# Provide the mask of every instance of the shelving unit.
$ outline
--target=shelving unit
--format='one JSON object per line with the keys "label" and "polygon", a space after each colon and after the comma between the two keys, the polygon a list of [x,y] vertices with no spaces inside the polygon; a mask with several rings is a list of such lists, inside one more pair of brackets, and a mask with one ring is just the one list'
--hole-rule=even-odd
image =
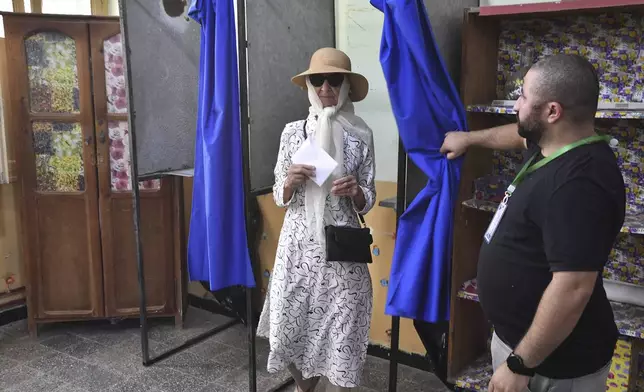
{"label": "shelving unit", "polygon": [[[627,211],[625,218],[624,225],[621,230],[622,233],[626,233],[640,235],[644,235],[644,212],[637,212]],[[487,200],[469,199],[461,203],[463,206],[488,212],[494,213],[498,207],[499,203]]]}
{"label": "shelving unit", "polygon": [[[606,265],[603,278],[612,282],[644,286],[644,126],[644,28],[644,1],[612,2],[610,7],[598,0],[578,0],[534,7],[501,7],[496,13],[492,6],[469,10],[465,15],[463,42],[462,96],[468,112],[470,130],[480,130],[515,121],[512,97],[504,96],[506,80],[518,70],[526,45],[535,54],[534,62],[547,55],[559,53],[574,53],[584,55],[597,67],[600,84],[600,107],[596,114],[598,131],[613,137],[611,145],[622,169],[627,192],[627,215],[620,235]],[[477,302],[476,279],[478,256],[483,234],[507,187],[525,159],[522,152],[496,152],[480,149],[473,149],[467,154],[461,174],[462,178],[455,224],[452,272],[452,293],[448,361],[448,380],[454,383],[458,391],[486,391],[492,372],[489,350],[490,326]],[[644,382],[636,390],[638,377],[644,381],[644,358],[639,355],[644,336],[644,307],[616,302],[611,302],[621,337],[616,348],[607,387],[607,391],[627,391],[644,390]]]}

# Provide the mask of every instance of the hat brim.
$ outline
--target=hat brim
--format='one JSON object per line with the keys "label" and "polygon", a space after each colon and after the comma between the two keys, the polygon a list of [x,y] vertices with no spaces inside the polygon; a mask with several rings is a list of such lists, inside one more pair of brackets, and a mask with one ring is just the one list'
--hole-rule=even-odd
{"label": "hat brim", "polygon": [[352,102],[358,102],[363,100],[367,96],[369,89],[369,84],[367,79],[363,75],[353,72],[348,71],[345,69],[326,65],[314,69],[310,69],[295,76],[291,79],[293,83],[305,90],[307,89],[306,80],[307,76],[315,74],[341,73],[348,75],[351,88],[349,96]]}

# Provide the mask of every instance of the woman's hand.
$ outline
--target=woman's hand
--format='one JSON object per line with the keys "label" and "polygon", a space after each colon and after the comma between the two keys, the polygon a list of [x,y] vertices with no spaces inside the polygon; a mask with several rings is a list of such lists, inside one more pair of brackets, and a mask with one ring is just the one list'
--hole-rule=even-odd
{"label": "woman's hand", "polygon": [[355,177],[351,175],[349,175],[334,181],[331,189],[331,193],[336,196],[347,196],[353,198],[357,196],[359,192],[359,189],[357,181]]}
{"label": "woman's hand", "polygon": [[308,178],[311,178],[315,176],[315,167],[307,165],[294,164],[289,167],[287,172],[287,176],[285,181],[283,195],[283,203],[286,204],[293,196],[296,187],[306,182]]}
{"label": "woman's hand", "polygon": [[365,197],[355,177],[351,175],[339,179],[333,182],[333,186],[331,189],[331,193],[336,196],[346,196],[351,198],[355,206],[358,210],[363,210],[366,203]]}
{"label": "woman's hand", "polygon": [[315,176],[315,167],[308,165],[294,164],[289,167],[285,184],[286,187],[291,189],[302,184],[306,182],[308,178],[311,178]]}

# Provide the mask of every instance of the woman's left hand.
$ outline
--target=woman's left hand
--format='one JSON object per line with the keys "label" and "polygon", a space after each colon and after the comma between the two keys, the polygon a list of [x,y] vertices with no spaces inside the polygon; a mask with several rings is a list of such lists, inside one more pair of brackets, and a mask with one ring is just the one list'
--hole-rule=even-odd
{"label": "woman's left hand", "polygon": [[331,193],[336,196],[346,196],[354,198],[359,194],[360,190],[356,179],[353,175],[349,175],[339,179],[333,182],[333,186],[331,189]]}

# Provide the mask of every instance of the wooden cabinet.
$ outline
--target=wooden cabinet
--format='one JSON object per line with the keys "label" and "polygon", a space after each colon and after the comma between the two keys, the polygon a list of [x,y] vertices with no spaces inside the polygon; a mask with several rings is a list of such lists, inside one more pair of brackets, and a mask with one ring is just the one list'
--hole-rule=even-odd
{"label": "wooden cabinet", "polygon": [[[127,102],[120,28],[118,18],[102,18],[20,15],[9,14],[4,17],[11,101],[9,126],[17,164],[23,220],[23,246],[27,269],[28,305],[31,325],[40,322],[138,315],[139,297],[133,226],[133,199],[131,191]],[[174,315],[177,309],[176,296],[179,271],[174,227],[179,207],[174,201],[180,190],[173,180],[148,180],[141,183],[141,233],[146,275],[148,312],[159,315]]]}

